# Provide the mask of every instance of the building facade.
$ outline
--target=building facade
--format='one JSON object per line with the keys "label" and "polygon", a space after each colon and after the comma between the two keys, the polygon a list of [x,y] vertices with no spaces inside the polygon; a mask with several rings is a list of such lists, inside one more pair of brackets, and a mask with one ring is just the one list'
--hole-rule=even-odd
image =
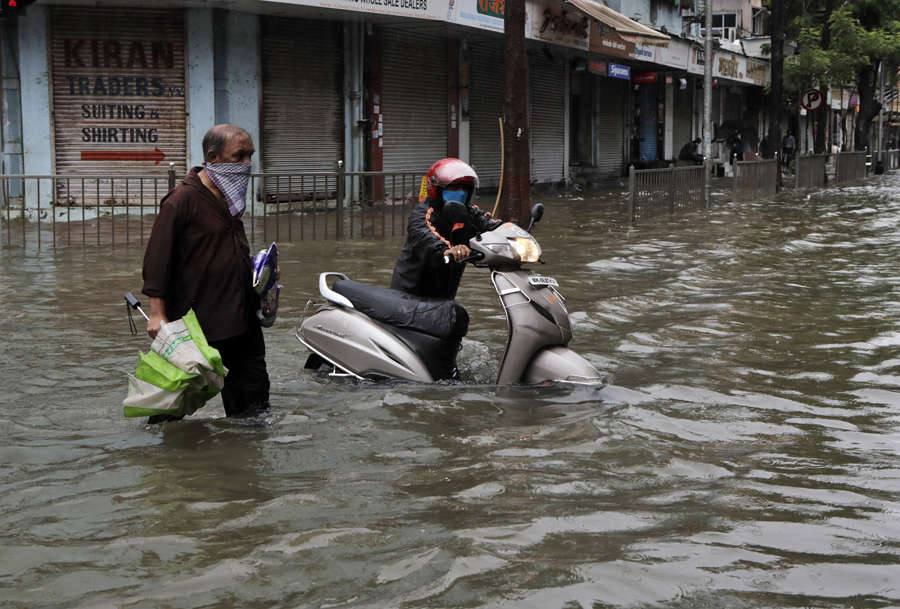
{"label": "building facade", "polygon": [[[333,170],[340,159],[348,170],[421,171],[442,156],[458,156],[474,164],[486,188],[500,184],[500,118],[503,113],[503,0],[305,0],[248,2],[238,12],[211,2],[200,9],[178,1],[138,8],[102,0],[89,6],[35,3],[22,15],[2,21],[3,126],[3,173],[104,176],[166,173],[171,162],[179,173],[202,162],[201,138],[209,125],[229,121],[248,129],[258,146],[253,170],[279,175]],[[630,164],[649,165],[673,160],[684,143],[701,132],[703,48],[690,34],[686,8],[655,0],[623,0],[605,5],[598,0],[526,0],[532,182],[560,184],[586,172],[601,179],[622,177]],[[716,89],[714,121],[760,121],[759,100],[769,75],[767,62],[719,47],[712,58]]]}

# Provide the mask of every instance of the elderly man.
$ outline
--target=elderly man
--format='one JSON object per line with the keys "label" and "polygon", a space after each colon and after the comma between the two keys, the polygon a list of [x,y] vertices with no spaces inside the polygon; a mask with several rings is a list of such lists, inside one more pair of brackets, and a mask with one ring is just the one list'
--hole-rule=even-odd
{"label": "elderly man", "polygon": [[[210,345],[219,350],[228,371],[221,395],[227,416],[249,416],[267,410],[269,405],[269,380],[266,367],[264,338],[256,312],[260,301],[251,287],[251,261],[248,240],[240,217],[244,211],[254,145],[248,133],[236,125],[222,124],[211,127],[203,139],[204,166],[192,168],[182,182],[163,198],[145,253],[143,267],[143,293],[150,297],[150,313],[146,331],[155,338],[162,322],[180,318],[192,307]],[[168,415],[150,417],[150,424],[171,420]]]}

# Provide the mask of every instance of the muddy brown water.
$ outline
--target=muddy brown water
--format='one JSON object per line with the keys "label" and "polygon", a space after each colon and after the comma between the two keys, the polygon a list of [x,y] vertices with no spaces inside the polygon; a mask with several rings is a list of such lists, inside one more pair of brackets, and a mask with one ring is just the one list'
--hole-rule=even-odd
{"label": "muddy brown water", "polygon": [[537,270],[558,279],[574,323],[574,347],[610,377],[605,389],[494,387],[507,328],[486,271],[468,268],[459,296],[473,320],[459,360],[465,382],[453,385],[363,384],[304,372],[305,351],[292,334],[308,300],[316,300],[316,273],[340,270],[361,281],[387,284],[400,240],[282,243],[282,300],[279,321],[266,333],[274,412],[253,423],[227,420],[217,399],[186,421],[153,428],[121,415],[126,376],[149,341],[128,335],[122,292],[140,289],[141,248],[70,247],[38,253],[0,249],[0,605],[7,607],[316,607],[554,608],[649,607],[884,607],[900,605],[900,295],[900,176],[887,176],[871,184],[645,220],[631,229],[590,197],[543,198],[548,212],[536,230],[547,264]]}

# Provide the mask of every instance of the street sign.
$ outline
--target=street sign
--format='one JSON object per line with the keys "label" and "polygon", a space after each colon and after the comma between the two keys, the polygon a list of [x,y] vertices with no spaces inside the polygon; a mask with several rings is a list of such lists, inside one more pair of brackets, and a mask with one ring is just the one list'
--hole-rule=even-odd
{"label": "street sign", "polygon": [[810,112],[818,110],[822,105],[824,101],[824,97],[820,91],[816,89],[809,89],[802,94],[800,102],[803,108]]}

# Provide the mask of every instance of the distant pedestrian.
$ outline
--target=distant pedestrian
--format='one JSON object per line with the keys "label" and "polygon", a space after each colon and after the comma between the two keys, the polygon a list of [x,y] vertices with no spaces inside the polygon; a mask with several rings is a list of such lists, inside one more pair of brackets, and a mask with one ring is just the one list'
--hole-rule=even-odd
{"label": "distant pedestrian", "polygon": [[769,135],[765,135],[759,144],[759,154],[762,158],[767,159],[771,159],[773,155],[772,152],[772,147],[770,142]]}
{"label": "distant pedestrian", "polygon": [[782,142],[783,162],[786,167],[789,166],[793,158],[795,147],[795,138],[792,132],[789,131],[784,137]]}
{"label": "distant pedestrian", "polygon": [[699,146],[701,142],[701,138],[695,138],[695,139],[686,143],[682,148],[679,154],[679,160],[688,161],[698,164],[702,164],[703,157],[700,151]]}

